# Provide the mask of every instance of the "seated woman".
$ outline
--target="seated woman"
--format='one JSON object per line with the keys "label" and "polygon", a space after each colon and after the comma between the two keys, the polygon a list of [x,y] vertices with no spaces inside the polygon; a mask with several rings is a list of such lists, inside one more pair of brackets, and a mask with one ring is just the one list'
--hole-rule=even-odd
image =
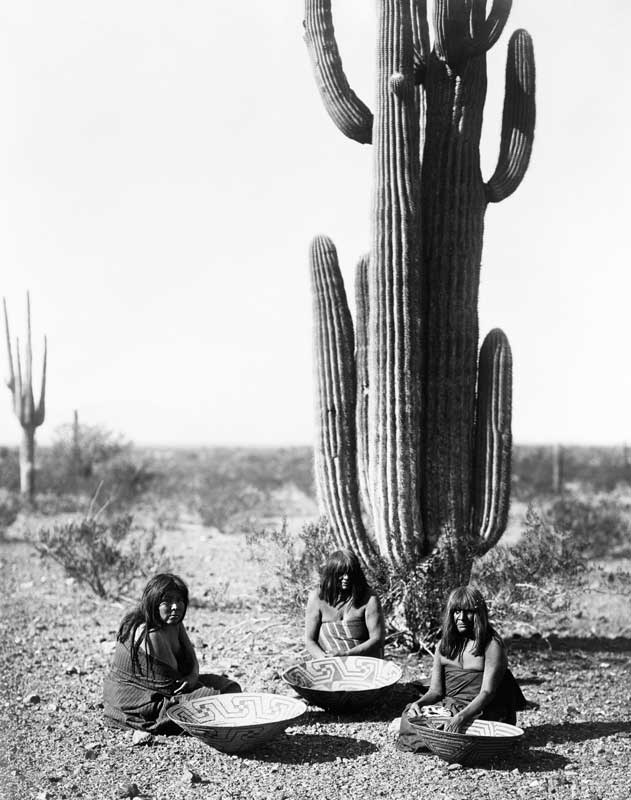
{"label": "seated woman", "polygon": [[146,585],[139,605],[124,617],[119,628],[111,670],[104,680],[104,712],[108,722],[153,733],[181,732],[179,728],[166,717],[166,710],[181,699],[241,691],[240,685],[223,675],[200,675],[196,654],[183,622],[188,605],[188,588],[178,576],[163,572],[153,577]]}
{"label": "seated woman", "polygon": [[305,645],[309,655],[315,658],[330,656],[356,655],[382,657],[385,637],[385,623],[378,597],[369,587],[357,556],[351,550],[337,550],[330,555],[322,571],[319,589],[313,590],[308,599],[305,615]]}
{"label": "seated woman", "polygon": [[418,700],[407,707],[401,719],[399,749],[416,750],[423,742],[407,718],[421,714],[421,707],[439,704],[452,716],[443,723],[443,729],[455,732],[461,731],[470,721],[478,718],[516,724],[516,711],[527,708],[527,703],[515,679],[507,666],[507,656],[503,641],[489,622],[487,606],[480,591],[469,587],[459,587],[450,594],[444,616],[441,639],[434,656],[430,687]]}

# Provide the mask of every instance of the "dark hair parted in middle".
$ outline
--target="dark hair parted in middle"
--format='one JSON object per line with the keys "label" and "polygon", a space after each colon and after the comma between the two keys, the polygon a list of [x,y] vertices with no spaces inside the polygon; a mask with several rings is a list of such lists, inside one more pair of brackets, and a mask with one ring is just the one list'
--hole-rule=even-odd
{"label": "dark hair parted in middle", "polygon": [[[149,640],[148,632],[165,626],[161,618],[159,608],[162,601],[168,594],[173,593],[179,594],[184,602],[185,612],[188,607],[189,597],[188,587],[179,576],[169,573],[159,573],[150,579],[145,587],[139,605],[123,617],[117,636],[117,640],[123,642],[130,640],[130,652],[134,671],[141,672],[138,656],[139,649],[143,641],[147,652]],[[136,631],[141,625],[145,625],[140,635],[136,637]]]}
{"label": "dark hair parted in middle", "polygon": [[445,610],[442,628],[442,636],[440,644],[440,651],[446,658],[455,659],[461,655],[466,644],[466,638],[459,633],[455,621],[454,615],[457,610],[474,611],[473,627],[474,643],[472,654],[478,656],[484,655],[486,647],[493,638],[500,640],[499,636],[489,621],[487,606],[483,596],[479,590],[468,586],[461,586],[453,590],[449,596]]}
{"label": "dark hair parted in middle", "polygon": [[333,606],[340,598],[339,578],[345,574],[349,576],[350,586],[350,591],[354,605],[359,606],[366,600],[369,588],[359,560],[355,553],[347,549],[335,550],[328,558],[322,570],[320,583],[319,598]]}

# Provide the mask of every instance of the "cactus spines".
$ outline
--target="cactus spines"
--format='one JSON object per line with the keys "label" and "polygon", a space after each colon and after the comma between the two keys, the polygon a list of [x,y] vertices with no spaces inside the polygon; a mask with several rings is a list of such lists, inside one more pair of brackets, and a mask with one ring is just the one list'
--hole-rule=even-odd
{"label": "cactus spines", "polygon": [[512,356],[508,339],[500,328],[488,332],[480,351],[479,361],[476,424],[476,441],[474,470],[475,490],[474,505],[475,517],[473,531],[478,533],[478,551],[481,555],[496,544],[506,527],[510,492],[510,470],[512,445],[511,422],[512,388]]}
{"label": "cactus spines", "polygon": [[[510,487],[512,362],[508,340],[500,330],[491,331],[478,354],[478,297],[485,211],[489,202],[498,202],[509,196],[523,179],[531,154],[535,120],[533,47],[526,31],[516,31],[509,41],[499,159],[493,176],[486,184],[481,175],[479,147],[486,90],[486,53],[503,32],[511,7],[511,0],[494,0],[487,15],[486,0],[435,0],[434,47],[430,50],[426,0],[378,0],[376,98],[370,138],[374,146],[371,250],[357,269],[355,338],[340,277],[329,303],[315,302],[316,351],[345,354],[335,375],[347,386],[335,390],[348,401],[354,396],[355,414],[344,404],[344,463],[355,473],[344,484],[354,501],[344,505],[354,539],[337,529],[343,541],[363,552],[373,547],[401,576],[413,574],[423,585],[424,600],[468,579],[473,557],[494,545],[506,527]],[[354,96],[344,76],[333,28],[330,0],[306,0],[305,25],[310,50],[324,55],[311,58],[329,115],[350,136],[340,122],[340,109]],[[321,502],[335,529],[338,510],[329,506],[342,488],[320,487]],[[318,369],[318,397],[330,396],[332,390],[321,382],[334,372]],[[319,413],[320,425],[339,425],[339,410],[334,419]],[[320,431],[318,451],[331,439],[332,429]],[[318,470],[318,482],[333,480],[333,471]],[[342,312],[346,321],[343,327],[336,319]],[[328,454],[319,451],[316,463]]]}
{"label": "cactus spines", "polygon": [[522,181],[530,160],[534,135],[535,115],[535,67],[532,40],[526,31],[518,30],[512,36],[509,42],[506,67],[506,81],[500,150],[497,166],[493,175],[486,184],[486,202],[499,202],[512,194]]}
{"label": "cactus spines", "polygon": [[35,404],[32,377],[32,355],[30,298],[27,292],[27,341],[25,355],[25,370],[23,376],[19,339],[16,338],[15,359],[14,363],[6,301],[3,297],[3,304],[9,373],[6,383],[12,395],[13,409],[22,429],[22,436],[20,448],[20,481],[21,493],[30,502],[34,499],[35,485],[35,429],[44,422],[45,414],[46,371],[47,365],[47,342],[45,336],[42,366],[42,375],[40,387],[39,400]]}
{"label": "cactus spines", "polygon": [[304,37],[317,78],[318,87],[327,111],[341,132],[350,138],[362,143],[371,143],[373,116],[369,108],[358,98],[350,87],[343,70],[341,60],[335,39],[331,11],[330,0],[306,0],[304,26]]}
{"label": "cactus spines", "polygon": [[319,438],[316,454],[316,476],[320,502],[326,508],[335,538],[340,547],[350,545],[367,562],[375,555],[362,523],[359,501],[355,437],[355,411],[356,393],[353,327],[335,247],[329,238],[321,236],[314,239],[311,249],[311,266],[315,317],[319,322],[315,334],[315,370],[318,393],[317,406],[317,426]]}

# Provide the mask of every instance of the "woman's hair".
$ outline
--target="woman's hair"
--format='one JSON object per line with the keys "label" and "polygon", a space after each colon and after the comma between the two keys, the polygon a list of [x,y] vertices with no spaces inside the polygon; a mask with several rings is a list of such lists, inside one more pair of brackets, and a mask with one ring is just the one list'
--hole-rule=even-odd
{"label": "woman's hair", "polygon": [[328,558],[321,572],[321,576],[319,592],[319,598],[333,606],[339,598],[339,586],[338,581],[341,576],[345,574],[349,576],[351,593],[354,605],[360,605],[365,599],[369,591],[368,585],[358,557],[355,553],[347,549],[335,550]]}
{"label": "woman's hair", "polygon": [[[184,603],[184,615],[188,606],[189,598],[188,588],[181,578],[171,573],[159,573],[150,579],[145,587],[139,605],[123,617],[117,636],[117,640],[124,643],[129,639],[133,671],[141,672],[138,654],[141,643],[145,642],[145,652],[148,652],[149,630],[162,628],[164,624],[160,616],[159,607],[163,599],[170,593],[176,593],[180,595]],[[141,624],[145,626],[143,630],[137,638],[136,633]]]}
{"label": "woman's hair", "polygon": [[499,640],[499,636],[489,621],[487,605],[480,591],[468,586],[462,586],[456,588],[450,593],[444,613],[440,651],[447,658],[454,659],[462,654],[467,640],[458,632],[454,617],[456,610],[474,611],[473,631],[474,637],[474,647],[471,654],[479,656],[484,654],[487,644],[494,638]]}

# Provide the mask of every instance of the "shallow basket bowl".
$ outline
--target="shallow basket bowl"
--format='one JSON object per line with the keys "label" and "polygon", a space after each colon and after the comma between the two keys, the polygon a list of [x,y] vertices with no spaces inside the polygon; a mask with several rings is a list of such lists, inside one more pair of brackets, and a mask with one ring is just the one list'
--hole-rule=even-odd
{"label": "shallow basket bowl", "polygon": [[515,725],[487,720],[476,720],[471,723],[461,732],[449,732],[437,729],[421,717],[412,717],[408,719],[430,750],[448,763],[459,763],[465,765],[472,765],[489,761],[506,753],[523,737],[523,730]]}
{"label": "shallow basket bowl", "polygon": [[401,669],[397,664],[381,659],[364,656],[332,656],[301,663],[291,667],[283,673],[283,679],[311,705],[316,705],[328,710],[341,711],[353,710],[368,706],[384,696],[401,677],[402,673]]}
{"label": "shallow basket bowl", "polygon": [[168,717],[184,730],[218,750],[228,753],[236,753],[251,750],[277,735],[306,712],[305,703],[293,698],[269,693],[230,693],[187,700],[167,710]]}

